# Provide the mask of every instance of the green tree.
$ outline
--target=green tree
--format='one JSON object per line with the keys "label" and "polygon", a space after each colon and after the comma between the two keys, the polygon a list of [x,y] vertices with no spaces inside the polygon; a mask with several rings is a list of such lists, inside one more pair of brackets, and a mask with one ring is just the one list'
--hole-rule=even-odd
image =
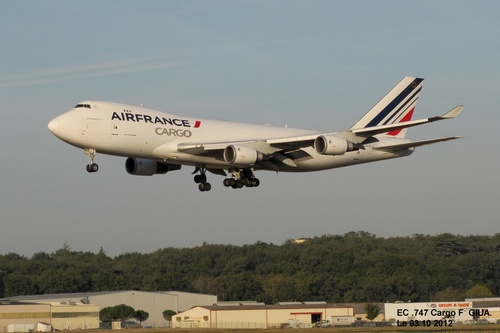
{"label": "green tree", "polygon": [[0,298],[3,298],[4,296],[4,284],[3,279],[7,274],[6,272],[1,269],[0,270]]}
{"label": "green tree", "polygon": [[167,309],[162,312],[164,319],[168,321],[171,321],[172,317],[178,313],[173,310],[169,309]]}
{"label": "green tree", "polygon": [[135,317],[136,311],[131,307],[125,304],[121,304],[116,306],[103,308],[100,312],[99,315],[101,321],[106,321],[119,320],[123,322],[127,320]]}
{"label": "green tree", "polygon": [[366,312],[366,317],[368,320],[372,320],[376,318],[380,313],[381,310],[379,306],[373,303],[366,303],[364,309]]}
{"label": "green tree", "polygon": [[476,284],[476,285],[469,289],[466,293],[466,298],[475,298],[490,297],[493,295],[492,293],[487,286],[480,284]]}
{"label": "green tree", "polygon": [[172,317],[176,314],[177,314],[176,312],[170,309],[167,309],[162,312],[164,319],[170,323],[171,323]]}
{"label": "green tree", "polygon": [[215,294],[220,295],[224,292],[223,287],[219,282],[217,278],[210,276],[202,275],[204,276],[199,276],[191,280],[190,283],[191,286],[196,292],[208,294]]}
{"label": "green tree", "polygon": [[109,290],[141,290],[145,291],[174,290],[215,294],[229,300],[259,300],[268,303],[290,300],[324,300],[330,302],[354,301],[359,302],[394,301],[399,299],[412,302],[456,298],[472,285],[468,281],[475,281],[487,287],[487,291],[471,289],[467,297],[485,297],[500,294],[500,233],[493,236],[461,236],[447,233],[433,236],[416,234],[408,237],[379,238],[372,234],[361,231],[337,235],[327,235],[311,238],[299,245],[290,239],[280,245],[259,242],[244,246],[204,244],[194,248],[163,248],[148,254],[126,253],[113,258],[108,257],[102,248],[96,253],[75,251],[66,243],[58,250],[51,253],[37,252],[30,258],[11,253],[0,255],[0,296],[4,297],[35,294],[85,292]]}
{"label": "green tree", "polygon": [[142,322],[147,320],[149,317],[149,313],[145,311],[141,310],[137,310],[136,312],[135,310],[134,318],[139,321],[142,326]]}
{"label": "green tree", "polygon": [[297,301],[296,297],[297,295],[296,289],[293,277],[283,274],[279,274],[275,275],[270,275],[263,278],[262,283],[262,290],[266,293],[273,303],[280,301]]}
{"label": "green tree", "polygon": [[99,311],[99,320],[103,322],[109,322],[113,320],[114,320],[112,311],[112,307],[105,307]]}
{"label": "green tree", "polygon": [[243,272],[235,274],[230,274],[217,278],[221,286],[221,289],[218,294],[219,298],[231,300],[254,300],[256,295],[262,293],[262,287],[260,283],[257,278],[253,274],[246,272]]}
{"label": "green tree", "polygon": [[115,317],[123,322],[129,319],[134,318],[135,312],[134,308],[124,304],[122,304],[114,307],[115,315]]}
{"label": "green tree", "polygon": [[463,290],[456,289],[452,287],[449,287],[436,293],[433,298],[434,301],[456,301],[463,300],[464,298],[464,290],[462,289]]}
{"label": "green tree", "polygon": [[311,300],[312,294],[312,286],[317,282],[318,278],[313,274],[304,271],[300,271],[295,273],[293,277],[294,283],[298,298],[301,301]]}
{"label": "green tree", "polygon": [[16,273],[12,274],[6,275],[3,279],[5,296],[30,295],[37,294],[37,287],[33,280],[34,276]]}

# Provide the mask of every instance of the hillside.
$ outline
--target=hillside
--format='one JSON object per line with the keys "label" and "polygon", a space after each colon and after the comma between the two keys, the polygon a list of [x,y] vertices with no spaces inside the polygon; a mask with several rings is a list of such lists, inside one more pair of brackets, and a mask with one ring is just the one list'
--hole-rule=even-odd
{"label": "hillside", "polygon": [[479,297],[500,294],[500,233],[493,236],[465,236],[446,234],[433,236],[417,234],[409,237],[380,238],[366,232],[350,232],[343,235],[328,235],[312,238],[301,244],[290,240],[281,245],[260,242],[243,246],[207,244],[193,248],[164,248],[147,254],[127,253],[111,258],[102,249],[97,253],[72,251],[68,245],[52,253],[38,252],[29,258],[12,253],[0,255],[0,297],[19,295],[120,290],[141,290],[145,291],[174,290],[216,294],[220,300],[254,300],[265,302],[317,300],[332,302],[381,302],[401,300],[421,301],[458,300],[468,297]]}

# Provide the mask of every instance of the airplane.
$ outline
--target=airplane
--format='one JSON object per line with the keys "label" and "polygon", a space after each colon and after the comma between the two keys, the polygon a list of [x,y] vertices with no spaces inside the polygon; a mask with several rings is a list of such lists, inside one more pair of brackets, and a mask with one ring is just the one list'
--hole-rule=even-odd
{"label": "airplane", "polygon": [[464,107],[460,104],[441,116],[411,120],[425,79],[413,77],[405,77],[358,121],[350,129],[337,132],[319,132],[310,130],[220,121],[181,116],[163,112],[141,106],[101,101],[84,101],[77,104],[74,108],[50,121],[48,127],[53,134],[64,142],[84,150],[88,157],[87,172],[92,173],[97,172],[99,168],[95,161],[97,153],[126,157],[125,168],[129,174],[147,176],[179,170],[182,165],[194,167],[194,180],[201,192],[210,191],[211,185],[207,180],[206,172],[224,176],[223,185],[230,188],[257,187],[261,183],[253,172],[261,170],[280,172],[311,172],[407,156],[413,153],[416,147],[462,138],[455,136],[416,141],[405,139],[408,128],[436,121],[456,118]]}

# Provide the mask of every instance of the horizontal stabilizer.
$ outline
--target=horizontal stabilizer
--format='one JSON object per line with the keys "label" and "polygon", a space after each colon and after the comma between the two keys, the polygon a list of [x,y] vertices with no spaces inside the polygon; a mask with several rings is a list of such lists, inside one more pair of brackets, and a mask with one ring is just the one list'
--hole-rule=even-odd
{"label": "horizontal stabilizer", "polygon": [[410,142],[409,142],[398,144],[391,144],[383,145],[383,144],[379,146],[374,145],[373,149],[388,151],[394,151],[406,149],[415,148],[421,146],[447,141],[462,138],[462,136],[454,136],[452,137],[448,137],[433,139]]}

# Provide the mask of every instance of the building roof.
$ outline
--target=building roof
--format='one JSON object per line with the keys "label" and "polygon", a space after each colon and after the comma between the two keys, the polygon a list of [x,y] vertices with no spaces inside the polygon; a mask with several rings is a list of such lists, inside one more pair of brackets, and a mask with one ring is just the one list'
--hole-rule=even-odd
{"label": "building roof", "polygon": [[41,301],[46,300],[58,298],[57,299],[69,298],[67,299],[81,298],[103,295],[105,295],[123,292],[121,291],[102,291],[104,292],[99,292],[77,293],[68,293],[54,294],[32,295],[27,295],[8,297],[0,300],[14,300],[18,301],[29,300],[37,300]]}
{"label": "building roof", "polygon": [[[353,307],[354,311],[354,314],[366,314],[366,310],[365,309],[366,303],[338,303],[334,305],[344,306],[348,306]],[[371,304],[373,304],[377,305],[380,309],[380,313],[385,313],[385,310],[384,303],[380,302],[374,302]]]}
{"label": "building roof", "polygon": [[20,305],[18,306],[27,305],[44,305],[46,304],[42,304],[33,302],[23,302],[19,301],[5,300],[0,300],[0,306],[3,305]]}
{"label": "building roof", "polygon": [[325,304],[305,304],[301,303],[297,304],[280,304],[264,305],[258,304],[260,305],[243,304],[239,306],[230,305],[226,305],[196,306],[202,308],[212,311],[221,310],[261,310],[284,309],[288,309],[292,310],[299,309],[315,309],[322,308],[320,309],[343,308],[353,308],[349,305]]}
{"label": "building roof", "polygon": [[493,300],[489,301],[473,301],[472,303],[474,308],[487,308],[496,307],[500,307],[500,300]]}
{"label": "building roof", "polygon": [[214,296],[216,295],[199,294],[186,292],[174,291],[157,291],[151,292],[147,291],[127,290],[121,290],[117,291],[105,291],[95,292],[73,293],[48,294],[38,295],[28,295],[16,296],[8,297],[0,299],[0,301],[5,301],[3,300],[12,301],[35,300],[39,301],[55,299],[76,299],[74,298],[84,299],[88,297],[103,296],[124,293],[146,293],[150,294],[173,295],[201,295]]}

